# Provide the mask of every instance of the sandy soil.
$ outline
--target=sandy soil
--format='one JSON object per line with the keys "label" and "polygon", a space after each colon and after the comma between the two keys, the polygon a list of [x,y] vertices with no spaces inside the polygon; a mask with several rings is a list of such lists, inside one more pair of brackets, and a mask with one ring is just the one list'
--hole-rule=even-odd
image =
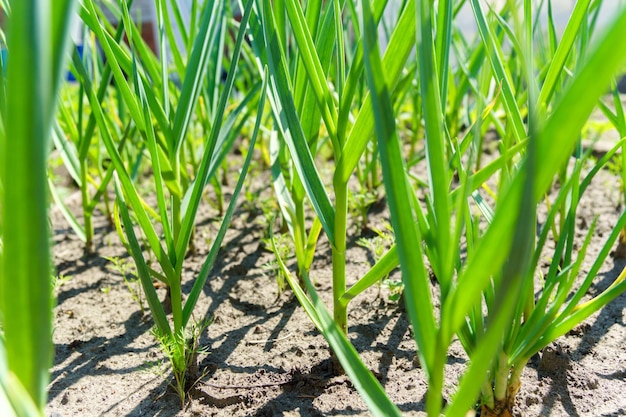
{"label": "sandy soil", "polygon": [[[95,255],[85,256],[81,245],[59,214],[53,211],[54,257],[59,274],[67,278],[57,287],[58,303],[55,312],[55,357],[50,386],[48,416],[283,416],[370,415],[348,377],[332,374],[329,347],[288,290],[280,296],[273,273],[267,267],[273,256],[262,245],[268,226],[264,216],[241,203],[218,260],[195,311],[195,319],[213,317],[213,322],[200,338],[207,353],[200,355],[200,368],[204,373],[183,412],[178,398],[169,385],[172,379],[164,358],[151,332],[152,320],[132,296],[119,272],[106,257],[118,257],[120,262],[133,264],[102,215],[95,220],[98,231]],[[522,389],[518,397],[516,413],[521,416],[626,416],[626,295],[623,295],[535,357],[524,372]],[[352,302],[349,315],[349,338],[395,403],[407,415],[423,415],[426,384],[423,373],[415,359],[415,345],[404,309],[388,299],[386,289],[372,288]],[[594,215],[600,218],[588,259],[590,263],[621,210],[618,179],[605,171],[594,182],[581,209],[580,228],[583,236]],[[204,207],[195,240],[199,252],[187,259],[183,289],[189,291],[195,273],[199,270],[210,241],[217,230],[215,210]],[[356,243],[362,233],[352,226],[349,234],[348,275],[352,283],[365,272],[374,255]],[[312,271],[320,291],[330,307],[330,246],[322,237]],[[446,395],[451,395],[468,359],[457,341],[448,352]],[[610,258],[591,289],[592,295],[604,289],[621,271],[626,263]],[[262,189],[269,181],[259,172],[250,190],[265,198],[271,190]],[[370,214],[371,224],[379,224],[388,217],[384,207]]]}

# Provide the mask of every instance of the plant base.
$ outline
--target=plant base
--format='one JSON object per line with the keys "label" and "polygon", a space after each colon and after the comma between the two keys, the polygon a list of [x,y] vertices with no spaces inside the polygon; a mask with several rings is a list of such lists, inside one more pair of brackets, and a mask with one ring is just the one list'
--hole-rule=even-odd
{"label": "plant base", "polygon": [[617,246],[613,254],[614,259],[626,259],[626,231],[622,230],[619,237]]}
{"label": "plant base", "polygon": [[509,408],[505,402],[501,404],[496,404],[495,409],[492,409],[484,405],[482,406],[481,411],[481,417],[512,417],[512,412]]}

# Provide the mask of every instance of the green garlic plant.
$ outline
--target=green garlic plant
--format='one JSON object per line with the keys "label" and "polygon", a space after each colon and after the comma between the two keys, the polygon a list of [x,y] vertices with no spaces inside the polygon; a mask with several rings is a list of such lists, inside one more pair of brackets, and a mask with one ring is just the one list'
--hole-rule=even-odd
{"label": "green garlic plant", "polygon": [[[517,14],[517,2],[508,2],[507,7],[512,14],[513,26],[491,10],[489,23],[478,1],[471,0],[471,4],[492,73],[502,85],[498,103],[505,111],[505,130],[500,157],[479,172],[471,173],[471,165],[460,161],[458,153],[461,149],[448,134],[442,91],[447,69],[436,66],[447,49],[439,49],[440,26],[434,31],[435,12],[428,1],[417,4],[418,28],[417,34],[418,74],[422,97],[429,186],[426,209],[411,194],[399,137],[377,46],[373,20],[367,2],[362,2],[365,31],[366,63],[369,89],[374,99],[377,134],[392,223],[395,230],[409,316],[413,325],[420,361],[428,379],[427,415],[466,415],[480,394],[484,415],[509,415],[520,384],[521,371],[531,356],[599,309],[626,289],[625,274],[621,274],[608,289],[588,300],[583,299],[624,225],[626,215],[622,214],[590,270],[578,286],[576,282],[593,230],[593,225],[577,254],[572,247],[577,205],[590,181],[608,159],[600,160],[586,177],[580,173],[587,157],[578,157],[571,171],[567,169],[568,159],[576,147],[583,126],[626,54],[614,54],[616,46],[623,52],[626,10],[622,11],[593,49],[584,55],[571,78],[562,81],[563,91],[554,97],[555,85],[578,36],[581,22],[588,14],[588,2],[578,2],[540,86],[534,80],[536,70],[532,62],[532,6],[529,0],[523,2],[524,24]],[[468,353],[470,362],[454,396],[442,411],[443,376],[447,349],[455,334]],[[535,282],[538,262],[557,213],[565,213],[553,258],[562,261],[553,263],[543,281]],[[512,82],[510,64],[503,60],[502,42],[497,42],[496,28],[504,30],[519,59],[518,65],[526,85],[525,91],[518,91]],[[536,236],[536,210],[558,174],[561,180],[559,191],[540,234]],[[495,170],[501,172],[495,209],[475,192]],[[434,270],[439,285],[441,309],[438,318],[433,312],[426,261]],[[479,206],[488,225],[482,232],[471,215],[470,201]],[[461,248],[450,242],[459,242],[464,237],[467,255],[461,257]],[[459,176],[459,186],[453,187],[452,172]],[[477,141],[479,136],[470,130],[467,137]],[[542,285],[535,299],[536,284]],[[528,121],[524,122],[523,111],[527,112]],[[621,140],[612,152],[624,144]]]}
{"label": "green garlic plant", "polygon": [[[175,381],[174,386],[183,404],[189,387],[187,371],[198,352],[196,326],[189,324],[195,306],[209,275],[229,225],[251,160],[265,101],[265,81],[260,81],[246,93],[238,105],[227,110],[238,68],[238,61],[253,3],[246,6],[229,64],[228,75],[223,86],[219,82],[222,69],[221,60],[211,61],[220,54],[227,31],[225,10],[222,2],[208,3],[199,10],[200,18],[195,28],[186,63],[175,53],[174,59],[182,83],[180,91],[172,92],[167,59],[164,47],[166,33],[171,31],[171,17],[166,16],[164,1],[159,3],[160,56],[158,61],[142,42],[134,42],[140,36],[132,22],[125,3],[121,1],[119,13],[129,41],[130,49],[120,46],[111,35],[98,9],[92,0],[87,0],[82,5],[80,16],[99,41],[133,125],[141,136],[145,157],[150,159],[153,191],[156,195],[156,210],[151,210],[140,195],[133,174],[134,161],[127,158],[119,151],[120,141],[116,139],[85,68],[75,60],[81,83],[84,87],[103,142],[115,171],[116,212],[114,217],[118,230],[135,262],[144,293],[155,323],[155,334],[171,362]],[[247,118],[250,107],[256,107],[256,121],[229,205],[224,213],[219,230],[189,294],[183,294],[181,285],[185,258],[191,244],[195,221],[205,188],[211,182],[242,128],[239,118]],[[187,148],[195,121],[202,121],[204,116],[209,118],[205,125],[209,130],[201,142]],[[136,225],[145,237],[148,251],[156,258],[157,268],[147,262],[135,229]],[[168,296],[164,306],[159,299],[152,280],[162,281],[168,287]],[[171,321],[165,312],[171,309]],[[178,99],[172,104],[172,95]]]}
{"label": "green garlic plant", "polygon": [[[612,85],[612,89],[611,100],[600,100],[598,105],[601,111],[618,133],[621,138],[626,138],[626,114],[622,97],[617,88],[617,83],[615,79]],[[616,157],[617,160],[615,164],[619,171],[621,182],[621,189],[624,203],[626,204],[626,148],[622,147],[621,151],[621,155]],[[615,251],[615,256],[619,258],[626,258],[626,229],[623,229],[620,234],[617,247]]]}
{"label": "green garlic plant", "polygon": [[0,278],[0,306],[2,333],[0,341],[0,414],[10,416],[43,416],[47,397],[47,387],[53,351],[52,336],[52,308],[53,302],[49,236],[46,167],[58,91],[65,72],[65,58],[68,47],[68,34],[74,2],[70,0],[59,0],[52,3],[33,0],[8,1],[2,0],[0,6],[8,16],[7,48],[9,57],[0,68],[0,206],[1,213]]}
{"label": "green garlic plant", "polygon": [[[58,116],[53,127],[53,141],[56,151],[60,154],[68,173],[79,189],[81,194],[82,224],[71,211],[62,197],[58,186],[50,179],[49,186],[54,201],[78,237],[85,242],[85,249],[88,254],[94,251],[94,236],[93,215],[100,202],[112,224],[112,212],[109,193],[115,167],[108,162],[108,156],[99,136],[98,126],[94,115],[90,108],[84,82],[75,84],[69,82],[63,90],[60,101]],[[113,77],[109,60],[105,63],[98,52],[96,38],[88,31],[84,31],[82,57],[76,49],[72,55],[72,62],[70,66],[77,79],[88,77],[90,83],[97,86],[97,99],[100,104],[110,110],[104,113],[109,127],[119,139],[118,149],[123,153],[133,153],[125,158],[135,161],[135,167],[141,160],[141,147],[136,144],[139,138],[136,128],[129,119],[128,112],[121,103],[119,89],[110,87]],[[121,42],[124,32],[124,27],[119,25],[113,36],[117,43]],[[126,142],[131,142],[131,146],[126,146]],[[128,4],[132,6],[132,0]]]}
{"label": "green garlic plant", "polygon": [[[406,300],[422,366],[428,379],[427,414],[465,415],[480,397],[484,414],[504,415],[513,405],[521,371],[530,357],[623,291],[625,279],[618,277],[613,286],[590,301],[582,300],[619,233],[613,232],[581,284],[575,284],[594,228],[579,251],[573,251],[574,219],[581,196],[606,160],[599,161],[588,175],[581,174],[588,157],[577,152],[574,168],[567,169],[568,156],[578,147],[581,128],[624,56],[606,54],[622,42],[623,12],[593,49],[588,42],[594,25],[585,23],[600,3],[579,2],[559,43],[551,36],[553,48],[540,68],[533,62],[538,12],[528,0],[521,3],[524,19],[518,17],[520,2],[508,1],[499,12],[485,13],[478,1],[469,1],[479,30],[479,43],[471,47],[460,41],[452,20],[465,2],[406,1],[385,56],[381,58],[376,39],[377,21],[385,4],[362,2],[355,30],[357,42],[352,53],[344,55],[342,16],[344,4],[356,11],[354,2],[301,6],[287,0],[277,8],[259,0],[257,7],[258,19],[251,22],[256,50],[270,71],[270,99],[278,131],[274,177],[279,201],[293,228],[298,217],[291,201],[309,201],[333,249],[333,319],[309,282],[307,264],[297,263],[303,283],[293,279],[282,259],[277,259],[301,304],[329,343],[374,415],[399,415],[343,334],[347,331],[346,308],[348,301],[399,264],[402,268]],[[397,243],[366,275],[348,290],[345,285],[346,185],[353,173],[374,129],[374,121],[386,192]],[[401,137],[396,125],[398,97],[405,97],[412,76],[421,91],[415,113],[423,128],[426,180],[408,172]],[[472,359],[454,397],[442,408],[443,379],[447,348],[457,336]],[[549,232],[557,230],[554,258],[564,260],[545,274],[539,297],[535,300],[535,272]],[[323,142],[331,143],[335,163],[331,201],[315,161]],[[547,223],[536,237],[536,210],[557,175],[561,189],[550,205]],[[501,136],[496,158],[483,166],[483,135],[491,127]],[[365,67],[369,95],[352,115],[353,92]],[[436,317],[427,264],[437,278],[441,309]],[[413,189],[413,179],[426,188],[424,206]],[[314,96],[313,106],[301,107],[303,91]],[[304,247],[304,227],[291,233]],[[417,45],[416,64],[407,63],[412,46]],[[307,124],[310,118],[323,121],[324,130]],[[495,206],[480,193],[488,189],[496,200]],[[564,122],[566,114],[576,114],[576,123]],[[408,68],[414,72],[410,77],[401,73]],[[505,54],[507,42],[513,53]],[[621,216],[615,230],[623,226]]]}
{"label": "green garlic plant", "polygon": [[[270,100],[278,133],[270,147],[274,185],[280,206],[294,240],[301,289],[309,287],[308,275],[319,234],[323,230],[332,247],[333,283],[333,316],[336,324],[347,334],[347,308],[350,300],[377,282],[398,264],[394,249],[380,259],[377,264],[351,288],[347,288],[346,269],[349,181],[368,145],[374,128],[371,101],[366,97],[354,115],[353,109],[363,72],[363,49],[360,41],[352,44],[347,41],[349,32],[343,22],[342,11],[347,5],[353,14],[356,9],[354,2],[308,3],[305,11],[297,1],[287,0],[272,8],[269,2],[257,2],[256,17],[250,23],[253,35],[253,44],[263,63],[269,67]],[[410,54],[412,45],[409,39],[397,29],[391,38],[384,62],[390,82],[396,85],[401,79],[403,67]],[[316,159],[321,147],[329,144],[335,162],[330,191],[324,184]],[[305,218],[305,201],[316,211],[313,223],[307,233]],[[399,27],[410,28],[413,21],[409,6],[400,17]],[[386,3],[378,0],[374,5],[379,20]],[[287,24],[293,37],[288,39],[294,50],[287,52]],[[351,53],[346,52],[346,45],[352,45]],[[275,11],[285,9],[286,17]],[[329,193],[332,189],[334,201],[330,200]],[[347,55],[352,56],[352,62],[347,62]],[[320,120],[325,128],[320,132]],[[356,16],[352,15],[352,23],[356,22]]]}
{"label": "green garlic plant", "polygon": [[[83,197],[83,224],[64,210],[77,234],[90,246],[94,236],[90,219],[101,200],[107,213],[111,183],[115,191],[112,218],[133,260],[155,324],[155,334],[171,364],[177,391],[184,405],[200,335],[209,321],[193,322],[192,315],[223,240],[245,179],[268,99],[274,123],[260,149],[271,171],[274,191],[296,255],[296,277],[286,265],[285,242],[269,233],[278,268],[374,415],[393,416],[401,414],[347,338],[349,302],[401,265],[405,303],[427,383],[426,408],[428,416],[472,414],[478,402],[482,415],[507,415],[512,409],[523,369],[530,357],[626,290],[624,272],[599,295],[586,294],[626,225],[626,214],[621,215],[585,274],[589,244],[596,238],[594,221],[579,248],[575,243],[577,209],[593,179],[618,151],[626,149],[624,109],[615,88],[609,100],[602,97],[626,57],[626,10],[622,10],[601,35],[595,26],[602,1],[578,0],[562,35],[556,34],[551,1],[510,0],[489,10],[477,0],[438,1],[405,0],[395,25],[380,22],[388,1],[252,0],[240,3],[241,21],[235,20],[227,2],[194,2],[188,26],[175,2],[157,0],[158,52],[150,51],[128,11],[132,1],[121,1],[109,11],[119,20],[114,28],[93,0],[84,0],[78,9],[92,50],[98,41],[104,56],[73,53],[71,69],[80,83],[63,97],[57,121],[51,116],[54,100],[44,101],[44,123],[33,123],[39,133],[52,131],[53,142]],[[362,278],[346,276],[351,182],[361,186],[357,193],[376,191],[382,175],[395,241]],[[12,194],[25,183],[7,181],[7,171],[24,159],[3,157],[0,184],[5,195],[2,207],[3,261],[0,291],[12,285],[17,261],[30,258],[15,256],[14,209],[39,220],[45,206],[45,170],[23,174],[38,187],[41,204],[29,214]],[[7,395],[0,398],[18,404],[20,388],[12,383],[17,345],[38,342],[9,319],[13,307],[48,335],[50,315],[47,303],[20,307],[6,291],[1,291],[9,369],[0,365],[0,381]],[[192,251],[197,213],[208,185],[213,186],[222,222],[189,294],[182,293],[184,258]],[[597,105],[623,138],[597,162],[581,151],[581,131]],[[332,314],[322,302],[309,276],[318,241],[323,232],[332,247]],[[470,360],[452,398],[443,398],[447,349],[458,338]],[[28,84],[9,66],[6,100],[0,100],[0,113],[8,122],[31,87],[56,89],[57,84]],[[225,172],[235,142],[241,136],[244,155],[232,196],[225,211],[219,171]],[[21,382],[41,409],[49,354],[30,350],[37,380]],[[41,284],[40,268],[21,281],[15,293],[49,300],[49,289]],[[464,5],[470,7],[479,32],[473,40],[454,23]],[[59,46],[70,3],[55,0],[54,43]],[[25,135],[18,124],[2,123],[1,149],[26,149],[4,138]],[[60,74],[60,48],[54,48],[54,72],[23,67],[41,77]],[[44,235],[43,223],[18,218],[35,239]],[[17,28],[28,28],[27,7],[15,2]],[[47,143],[28,148],[39,161],[45,160]],[[382,25],[390,39],[382,55],[377,35]],[[165,283],[169,295],[161,302],[153,281]],[[177,45],[174,26],[180,27],[183,47],[166,50],[166,45]],[[22,48],[10,58],[20,62],[33,51]],[[543,33],[539,17],[547,7],[547,33]],[[496,132],[498,141],[485,144],[486,131]],[[47,183],[52,195],[60,203],[55,183]],[[546,270],[539,267],[547,255],[553,261]],[[25,338],[8,337],[22,331]]]}

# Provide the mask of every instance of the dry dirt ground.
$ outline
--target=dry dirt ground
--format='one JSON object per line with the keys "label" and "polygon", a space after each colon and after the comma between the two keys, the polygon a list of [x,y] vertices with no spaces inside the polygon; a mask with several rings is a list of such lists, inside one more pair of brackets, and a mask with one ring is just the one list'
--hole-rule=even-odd
{"label": "dry dirt ground", "polygon": [[[167,364],[151,331],[152,319],[133,298],[119,271],[107,257],[117,257],[119,263],[133,264],[103,216],[97,218],[96,254],[84,256],[82,245],[58,213],[53,211],[54,258],[59,275],[65,277],[57,288],[58,304],[55,310],[54,334],[55,358],[49,388],[48,416],[297,416],[369,416],[366,406],[347,377],[333,374],[327,344],[288,290],[279,296],[274,274],[267,266],[274,258],[262,244],[268,225],[262,214],[241,203],[210,278],[195,311],[195,319],[214,318],[200,340],[207,351],[198,358],[203,375],[182,412],[178,397],[169,386],[172,379]],[[516,413],[520,416],[626,416],[626,293],[531,360],[523,374],[523,386],[518,396]],[[373,288],[352,301],[349,311],[349,338],[392,399],[406,415],[423,415],[426,384],[424,376],[415,359],[415,344],[403,306],[388,300],[386,289]],[[603,171],[589,190],[580,211],[579,225],[582,237],[595,215],[600,217],[587,261],[591,263],[622,209],[618,178]],[[184,290],[188,291],[217,230],[216,211],[205,207],[201,214],[196,238],[197,254],[188,258],[184,276]],[[374,254],[356,243],[361,234],[357,227],[350,227],[347,273],[352,283],[365,272]],[[330,306],[331,281],[330,246],[322,237],[312,269],[320,293]],[[448,352],[446,395],[451,395],[468,359],[457,341]],[[606,288],[625,266],[625,262],[609,258],[589,292],[595,294]],[[264,199],[272,190],[262,190],[270,182],[258,171],[249,190]],[[383,206],[369,214],[372,224],[380,224],[388,215]]]}

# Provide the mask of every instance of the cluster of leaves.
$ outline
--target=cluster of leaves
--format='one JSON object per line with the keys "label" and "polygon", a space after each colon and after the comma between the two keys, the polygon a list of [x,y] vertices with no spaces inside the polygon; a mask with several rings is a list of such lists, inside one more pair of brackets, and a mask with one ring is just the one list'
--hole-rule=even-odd
{"label": "cluster of leaves", "polygon": [[[49,356],[38,338],[50,333],[50,285],[37,285],[50,280],[45,197],[48,191],[90,253],[94,248],[93,213],[98,207],[108,216],[136,265],[136,273],[155,324],[155,334],[172,366],[176,388],[184,404],[203,326],[189,323],[230,223],[256,148],[270,173],[284,233],[275,238],[271,220],[268,243],[275,254],[280,286],[286,281],[375,416],[401,414],[347,339],[349,302],[382,280],[392,286],[395,299],[402,289],[422,368],[428,381],[427,414],[465,415],[480,398],[484,414],[502,415],[512,408],[520,383],[520,374],[531,356],[626,290],[624,273],[607,289],[591,299],[586,294],[616,241],[626,245],[626,214],[621,215],[588,272],[582,274],[586,251],[594,237],[594,222],[579,249],[575,249],[577,207],[592,180],[620,148],[626,159],[626,115],[615,87],[609,104],[601,99],[626,57],[626,10],[620,11],[601,36],[595,30],[602,1],[577,1],[560,40],[554,25],[551,2],[507,1],[498,9],[484,7],[479,0],[440,1],[404,0],[392,25],[385,21],[388,1],[256,0],[241,1],[236,14],[225,1],[194,2],[187,20],[176,1],[156,0],[157,51],[150,50],[133,18],[132,0],[112,4],[106,15],[97,1],[83,0],[76,9],[84,27],[82,50],[73,51],[69,68],[79,83],[63,88],[54,118],[72,2],[56,0],[52,23],[53,61],[42,50],[44,31],[31,38],[25,29],[45,18],[35,1],[0,2],[0,7],[13,13],[8,83],[0,76],[2,224],[2,269],[0,299],[9,365],[40,411],[45,403],[45,385]],[[367,226],[367,208],[383,197],[389,206],[391,229],[361,244],[372,249],[374,264],[348,288],[346,266],[350,222]],[[197,213],[211,185],[221,218],[219,229],[188,294],[183,294],[182,279],[187,254],[193,250]],[[597,162],[580,150],[581,131],[593,108],[598,107],[623,138]],[[323,233],[332,247],[332,314],[318,296],[310,274],[318,240]],[[80,217],[64,203],[62,187],[46,177],[47,137],[83,197]],[[447,347],[457,337],[471,359],[454,397],[441,409]],[[228,161],[238,140],[244,157],[226,208],[220,177],[230,175]],[[460,10],[471,10],[479,35],[472,40],[454,24]],[[500,137],[494,155],[485,159],[483,138],[490,129]],[[551,237],[555,243],[550,257],[555,260],[540,280],[537,273]],[[38,92],[44,98],[33,122],[25,123],[31,100]],[[0,365],[0,382],[15,404],[12,376]],[[15,361],[16,349],[33,348],[23,366]],[[537,232],[537,208],[547,206],[547,217]],[[34,205],[19,192],[24,189],[38,190]],[[157,280],[168,289],[163,302],[154,288]],[[403,282],[384,281],[399,266]],[[544,34],[538,18],[547,8],[548,24]],[[294,275],[286,263],[292,252],[296,263]],[[439,302],[432,301],[432,285],[438,285]],[[28,327],[15,318],[28,311]],[[41,263],[30,261],[35,246]],[[548,198],[547,194],[557,180],[559,189]],[[9,292],[7,278],[20,284]],[[387,38],[383,54],[379,34]],[[249,192],[247,205],[256,203]]]}
{"label": "cluster of leaves", "polygon": [[[360,360],[345,336],[347,329],[346,311],[349,301],[400,265],[407,308],[418,348],[417,352],[428,380],[427,414],[465,415],[479,396],[486,415],[510,412],[519,388],[521,372],[529,358],[626,289],[622,274],[606,291],[583,303],[584,296],[626,223],[623,214],[580,284],[577,279],[595,228],[591,226],[580,249],[574,251],[577,205],[594,176],[623,144],[623,139],[584,176],[582,167],[591,162],[590,155],[578,152],[582,128],[625,56],[610,52],[623,45],[625,10],[592,49],[589,43],[601,2],[577,2],[559,43],[548,1],[548,43],[537,22],[542,6],[508,0],[500,10],[486,9],[476,0],[452,2],[405,1],[382,58],[376,33],[386,2],[308,3],[304,9],[297,1],[285,0],[277,10],[267,1],[258,0],[258,22],[250,22],[256,50],[269,67],[272,108],[282,141],[277,144],[272,172],[279,201],[295,241],[300,281],[289,277],[287,267],[279,260],[289,283],[316,326],[324,334],[374,415],[394,415],[399,413]],[[393,246],[353,287],[346,288],[345,266],[348,181],[354,175],[365,191],[371,181],[361,167],[370,167],[378,154],[397,247]],[[309,281],[306,256],[309,246],[300,207],[308,200],[333,248],[333,319]],[[442,394],[447,347],[457,336],[471,359],[454,398],[442,409]],[[330,143],[334,162],[333,202],[318,172],[321,143]],[[467,2],[473,13],[480,35],[470,44],[454,25],[454,17]],[[556,242],[552,265],[542,280],[536,279],[540,260],[550,233]],[[495,129],[500,138],[496,156],[483,166],[483,138],[487,129]],[[414,103],[414,134],[407,134],[396,124],[406,98]],[[438,281],[441,310],[434,309],[428,266]],[[548,217],[537,234],[536,211],[543,200],[549,209]],[[619,104],[614,111],[600,105],[618,128],[623,118]],[[560,188],[551,202],[546,195],[556,176]],[[426,177],[409,169],[422,160],[426,166]],[[316,126],[322,120],[327,142]],[[491,204],[480,191],[490,190]],[[362,101],[356,93],[366,83]],[[317,236],[316,222],[308,233]],[[415,59],[409,54],[416,47]]]}

